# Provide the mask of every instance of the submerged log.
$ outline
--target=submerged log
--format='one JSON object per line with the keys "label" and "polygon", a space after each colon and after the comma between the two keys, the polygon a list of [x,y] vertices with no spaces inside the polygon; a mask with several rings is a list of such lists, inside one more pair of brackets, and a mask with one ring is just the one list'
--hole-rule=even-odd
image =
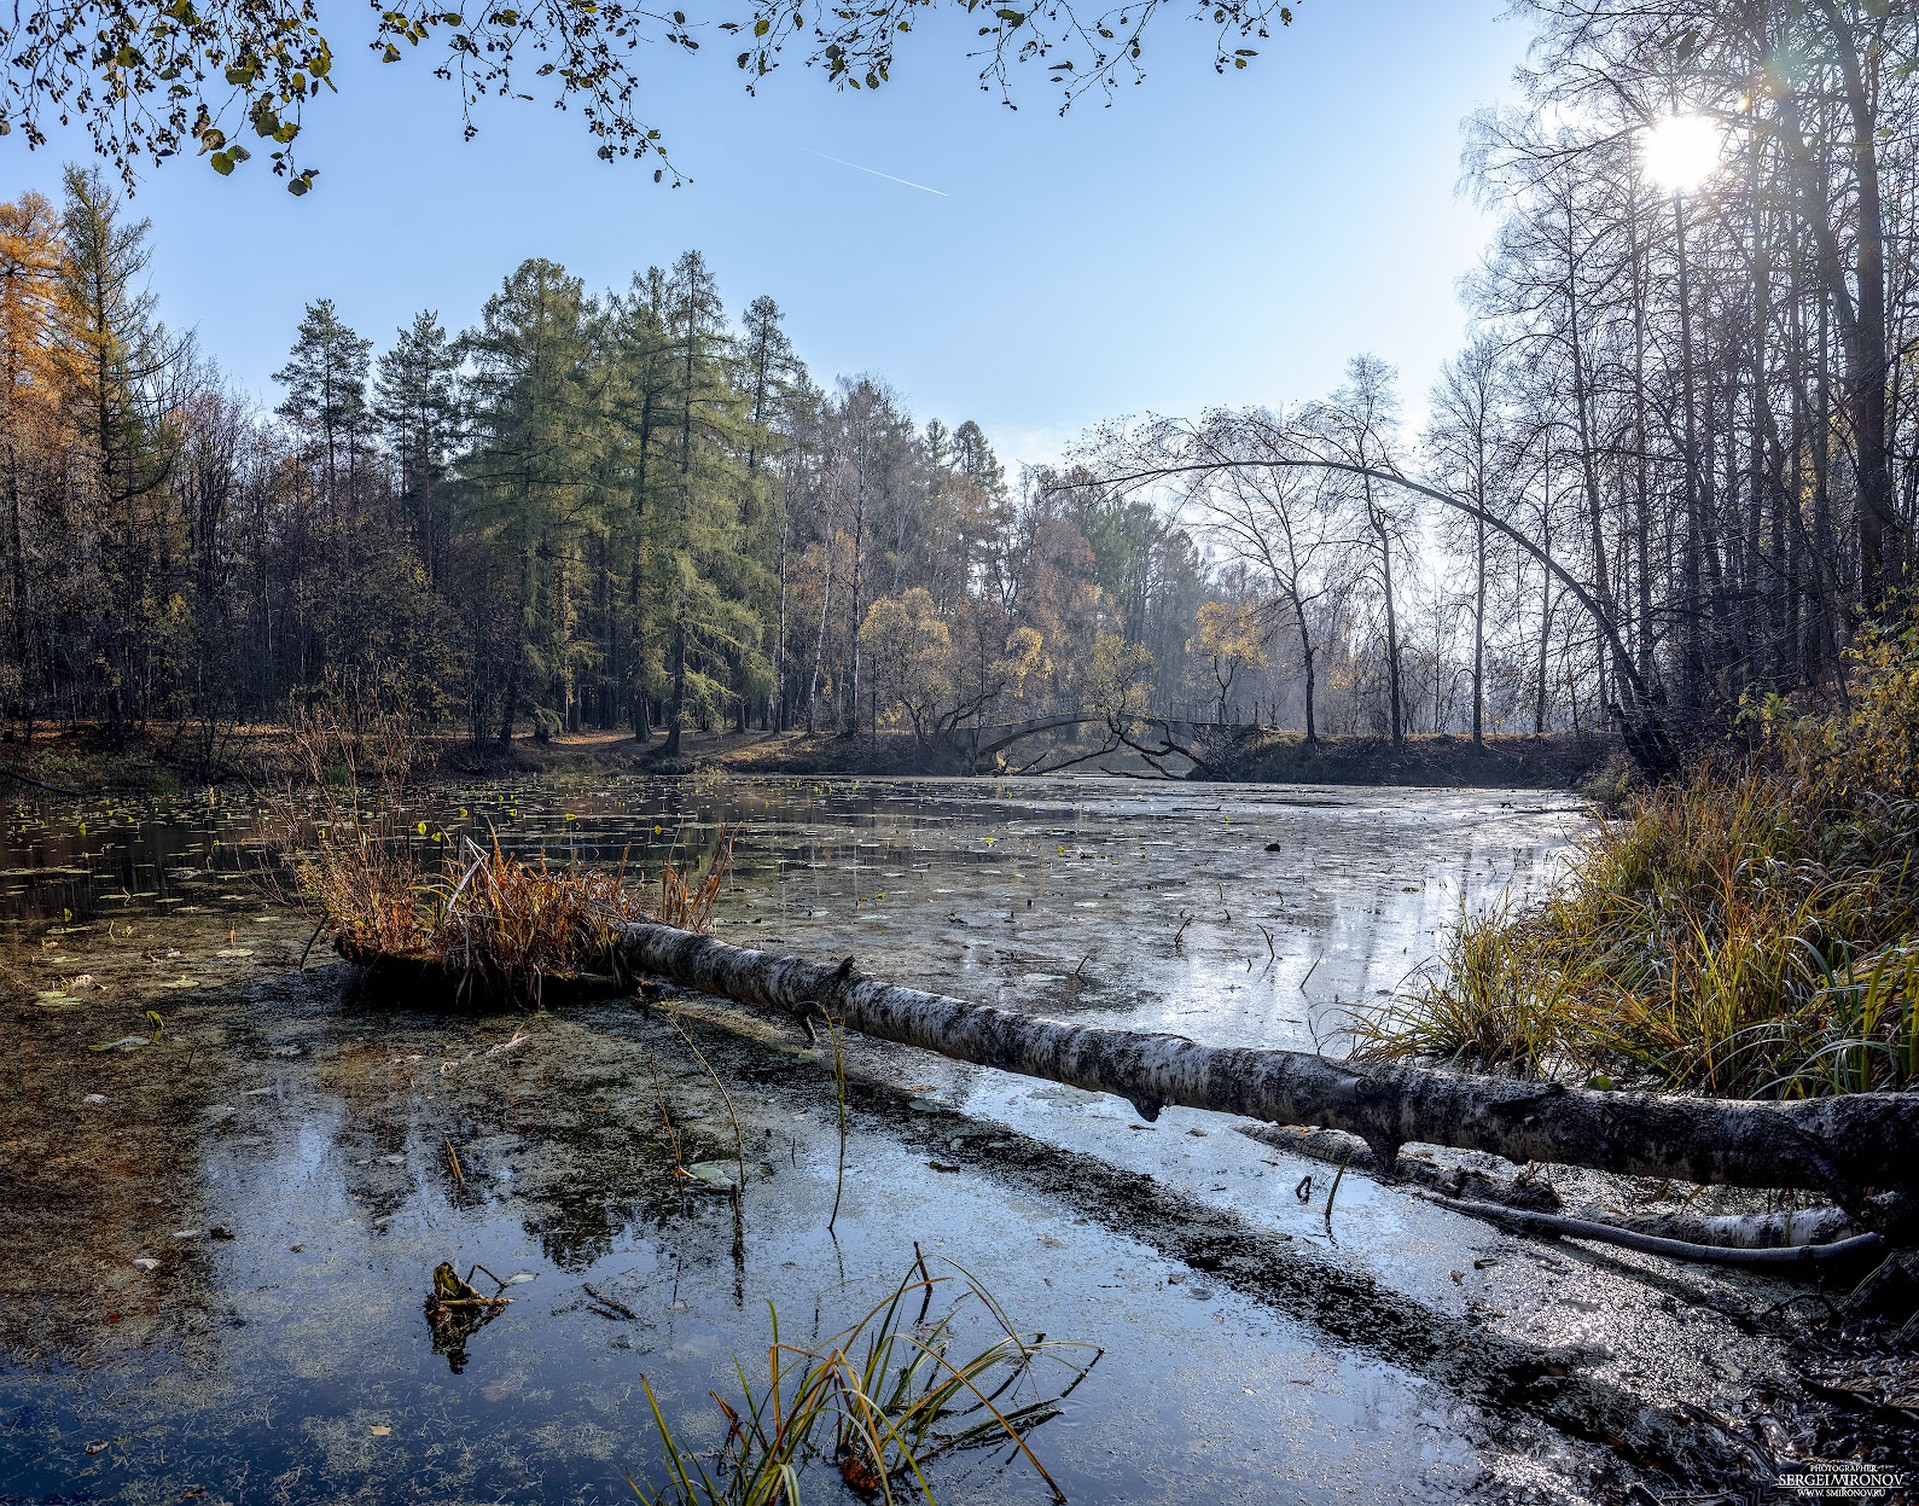
{"label": "submerged log", "polygon": [[[1401,1154],[1395,1173],[1398,1179],[1440,1195],[1450,1207],[1484,1204],[1545,1214],[1564,1214],[1618,1233],[1659,1238],[1679,1244],[1721,1250],[1772,1250],[1788,1247],[1825,1246],[1868,1233],[1843,1209],[1825,1205],[1781,1211],[1699,1215],[1673,1208],[1637,1213],[1608,1209],[1568,1210],[1537,1162],[1509,1177],[1497,1177],[1472,1166],[1441,1162],[1416,1152]],[[1378,1171],[1374,1156],[1359,1137],[1337,1130],[1247,1123],[1239,1127],[1241,1133],[1257,1143],[1359,1172]]]}
{"label": "submerged log", "polygon": [[1787,1243],[1770,1246],[1682,1240],[1610,1223],[1522,1209],[1504,1205],[1428,1194],[1430,1200],[1442,1207],[1531,1234],[1582,1239],[1685,1261],[1747,1267],[1796,1268],[1875,1255],[1884,1251],[1884,1240],[1874,1231],[1823,1243]]}
{"label": "submerged log", "polygon": [[858,975],[850,958],[836,967],[744,948],[655,923],[618,926],[621,970],[646,973],[716,996],[777,1009],[802,1019],[827,1015],[861,1033],[938,1052],[951,1058],[1126,1098],[1149,1121],[1170,1104],[1264,1121],[1345,1130],[1367,1141],[1382,1170],[1391,1171],[1401,1144],[1418,1142],[1628,1175],[1757,1188],[1811,1188],[1895,1238],[1914,1234],[1914,1181],[1919,1175],[1919,1094],[1875,1093],[1792,1101],[1732,1101],[1632,1092],[1608,1092],[1390,1063],[1356,1063],[1290,1050],[1205,1045],[1178,1035],[1075,1025],[910,989]]}

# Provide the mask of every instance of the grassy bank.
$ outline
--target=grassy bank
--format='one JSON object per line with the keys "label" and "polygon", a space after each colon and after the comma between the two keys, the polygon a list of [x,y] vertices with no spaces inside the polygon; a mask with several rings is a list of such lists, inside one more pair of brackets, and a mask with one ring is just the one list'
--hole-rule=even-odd
{"label": "grassy bank", "polygon": [[[821,735],[687,732],[677,757],[667,757],[662,735],[643,742],[625,733],[592,732],[537,738],[520,734],[507,744],[491,738],[479,745],[460,735],[409,735],[417,777],[497,777],[517,775],[682,774],[722,770],[744,773],[912,775],[961,773],[956,759],[917,745],[907,733],[850,739]],[[211,754],[181,729],[158,725],[113,741],[97,726],[38,731],[31,744],[0,742],[0,792],[8,788],[91,794],[109,791],[168,794],[209,785],[251,785],[265,791],[310,782],[309,761],[293,728],[260,724],[225,735]]]}
{"label": "grassy bank", "polygon": [[1686,781],[1636,798],[1621,819],[1596,830],[1577,853],[1569,879],[1541,907],[1466,920],[1451,937],[1440,979],[1358,1021],[1365,1052],[1454,1058],[1531,1074],[1691,1089],[1731,1096],[1790,1096],[1909,1087],[1919,1081],[1919,623],[1902,634],[1868,638],[1852,654],[1840,703],[1820,711],[1775,700],[1749,710],[1746,746],[1706,756]]}
{"label": "grassy bank", "polygon": [[1247,737],[1216,762],[1219,779],[1261,783],[1357,784],[1475,788],[1576,788],[1594,778],[1620,750],[1616,737],[1561,733],[1538,736],[1489,734],[1478,747],[1466,736],[1431,734],[1406,737],[1397,752],[1384,736],[1322,737],[1310,743],[1299,733],[1274,731]]}

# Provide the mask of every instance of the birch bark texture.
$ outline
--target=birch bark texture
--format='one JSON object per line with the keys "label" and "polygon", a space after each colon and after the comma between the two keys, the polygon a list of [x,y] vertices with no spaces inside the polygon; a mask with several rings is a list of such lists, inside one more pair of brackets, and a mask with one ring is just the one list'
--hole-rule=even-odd
{"label": "birch bark texture", "polygon": [[1077,1025],[916,990],[860,975],[849,958],[837,967],[748,948],[644,921],[621,927],[621,967],[736,1002],[771,1008],[803,1020],[827,1016],[868,1036],[930,1050],[954,1059],[1125,1098],[1149,1121],[1169,1104],[1273,1123],[1339,1129],[1362,1137],[1388,1172],[1402,1144],[1420,1143],[1493,1153],[1511,1161],[1572,1165],[1618,1174],[1751,1188],[1815,1188],[1891,1238],[1914,1232],[1913,1183],[1919,1172],[1919,1094],[1873,1093],[1791,1101],[1739,1101],[1581,1088],[1393,1063],[1359,1063],[1283,1049],[1208,1045],[1174,1034]]}

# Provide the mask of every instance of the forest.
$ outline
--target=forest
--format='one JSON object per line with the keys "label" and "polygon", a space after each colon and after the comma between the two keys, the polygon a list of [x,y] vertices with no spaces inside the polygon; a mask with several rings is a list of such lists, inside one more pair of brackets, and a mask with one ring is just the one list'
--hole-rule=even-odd
{"label": "forest", "polygon": [[[622,287],[526,259],[480,305],[358,317],[350,290],[248,263],[287,321],[245,381],[169,296],[166,225],[142,217],[145,164],[321,217],[350,139],[313,166],[302,110],[360,87],[305,0],[26,0],[0,19],[0,135],[93,153],[0,209],[0,999],[10,1008],[0,1161],[0,1499],[387,1500],[742,1502],[1245,1502],[1910,1498],[1919,1411],[1919,6],[1912,0],[1514,0],[1530,46],[1505,99],[1464,122],[1460,178],[1489,235],[1460,280],[1460,348],[1403,380],[1422,338],[1346,340],[1358,273],[1302,288],[1281,256],[1234,295],[1298,321],[1304,369],[1312,299],[1339,315],[1339,346],[1293,393],[1214,376],[1184,411],[1113,412],[1054,454],[1022,454],[1010,314],[963,321],[998,364],[937,415],[885,374],[808,363],[829,275],[881,266],[870,221],[835,222],[789,287],[720,288],[736,244],[666,228]],[[608,172],[682,183],[637,84],[641,40],[684,67],[704,36],[754,90],[782,58],[869,93],[911,47],[960,47],[990,93],[1030,63],[1070,102],[1143,75],[1144,8],[745,5],[732,20],[543,0],[527,11],[360,13],[376,62],[437,56],[468,138],[483,96],[569,105]],[[1379,24],[1457,10],[1457,59],[1495,59],[1489,14],[1407,0],[1324,1],[1204,0],[1185,12],[1226,87],[1268,87],[1260,43],[1329,119],[1349,86],[1394,127]],[[1278,142],[1202,124],[1246,182],[1315,183]],[[1074,244],[984,148],[1003,226],[1045,251]],[[1297,233],[1340,237],[1370,206],[1298,193]],[[1336,143],[1365,189],[1409,145],[1390,132]],[[931,299],[981,258],[946,248],[903,264]],[[605,205],[570,192],[552,233],[614,241]],[[1441,233],[1395,203],[1401,258],[1440,257]],[[1040,137],[1049,198],[1088,138]],[[1230,345],[1144,280],[1211,363]],[[901,136],[947,144],[937,100]]]}
{"label": "forest", "polygon": [[1116,419],[1055,464],[1009,476],[977,423],[918,420],[881,376],[814,377],[764,295],[732,314],[697,250],[602,293],[542,259],[515,268],[464,330],[425,310],[378,349],[322,296],[307,304],[269,398],[240,392],[147,291],[148,264],[166,251],[98,169],[69,169],[60,205],[26,193],[0,211],[0,445],[5,455],[0,704],[16,735],[53,721],[99,725],[116,739],[156,722],[192,726],[206,743],[343,684],[484,740],[598,727],[676,740],[682,726],[935,733],[1074,710],[1391,736],[1620,727],[1668,741],[1722,729],[1764,696],[1830,685],[1856,623],[1877,617],[1906,579],[1919,489],[1919,394],[1915,394],[1915,16],[1905,7],[1758,6],[1677,26],[1662,10],[1536,5],[1540,35],[1522,102],[1468,122],[1464,182],[1498,217],[1498,234],[1464,287],[1473,333],[1410,425],[1391,365],[1367,353],[1319,400]]}
{"label": "forest", "polygon": [[1135,684],[1163,664],[1154,695],[1178,695],[1207,575],[1191,537],[1144,504],[1031,483],[1017,500],[978,425],[916,424],[884,382],[857,376],[823,392],[791,348],[776,303],[760,296],[732,323],[702,255],[692,251],[603,297],[545,260],[520,265],[460,334],[424,311],[380,353],[323,298],[308,305],[278,379],[284,396],[270,413],[233,391],[191,337],[171,333],[141,286],[151,238],[95,171],[70,170],[60,208],[27,195],[5,210],[5,242],[8,720],[22,730],[48,718],[97,720],[117,735],[161,719],[218,729],[276,713],[336,683],[487,738],[599,727],[676,737],[684,724],[844,730],[900,722],[924,733],[966,718],[1076,702],[1099,673]]}

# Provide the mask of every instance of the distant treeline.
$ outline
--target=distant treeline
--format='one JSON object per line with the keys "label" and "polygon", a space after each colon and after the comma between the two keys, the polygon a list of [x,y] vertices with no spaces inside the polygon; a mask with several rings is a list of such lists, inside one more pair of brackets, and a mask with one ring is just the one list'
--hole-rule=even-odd
{"label": "distant treeline", "polygon": [[483,738],[584,728],[664,729],[725,724],[852,730],[901,719],[922,729],[1101,696],[1178,695],[1206,577],[1191,539],[1145,506],[1084,496],[1016,504],[977,425],[914,424],[884,385],[862,377],[822,392],[795,356],[773,301],[759,297],[730,325],[705,260],[692,251],[599,298],[553,262],[526,261],[457,337],[424,312],[380,354],[323,299],[308,306],[278,380],[284,400],[268,415],[231,390],[192,340],[169,333],[143,286],[151,238],[93,172],[71,169],[59,208],[31,194],[0,210],[5,520],[0,703],[16,728],[49,718],[96,719],[121,733],[158,718],[220,723],[280,715],[292,701],[331,689],[404,706]]}
{"label": "distant treeline", "polygon": [[[1750,694],[1822,684],[1855,626],[1904,589],[1919,493],[1919,20],[1910,6],[1764,0],[1643,7],[1620,0],[1536,0],[1538,40],[1522,106],[1469,128],[1469,182],[1504,223],[1467,293],[1478,327],[1435,391],[1424,432],[1403,432],[1390,366],[1361,356],[1331,398],[1292,409],[1244,408],[1115,425],[1058,468],[1008,478],[978,424],[917,423],[880,379],[812,380],[765,296],[731,319],[697,251],[602,295],[543,259],[521,264],[460,334],[423,312],[379,353],[322,298],[305,309],[268,413],[236,392],[192,339],[169,331],[145,288],[153,239],[94,171],[68,170],[61,205],[26,193],[0,211],[0,717],[15,731],[60,718],[126,733],[157,719],[216,730],[334,691],[402,706],[480,739],[582,728],[746,727],[939,731],[1071,710],[1277,724],[1313,733],[1578,729],[1637,719],[1721,726]],[[1706,145],[1696,182],[1654,181],[1646,146],[1676,113]]]}

